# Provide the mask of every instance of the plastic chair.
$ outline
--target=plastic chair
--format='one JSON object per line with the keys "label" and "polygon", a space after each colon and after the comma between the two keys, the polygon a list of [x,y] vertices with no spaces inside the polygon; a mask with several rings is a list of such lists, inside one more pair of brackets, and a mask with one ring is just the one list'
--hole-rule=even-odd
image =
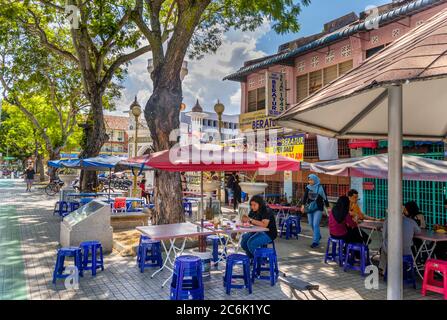
{"label": "plastic chair", "polygon": [[[426,292],[429,291],[439,293],[444,295],[444,300],[447,300],[447,261],[431,259],[428,259],[425,265],[424,277],[422,287],[422,295],[426,297]],[[435,272],[438,272],[442,274],[443,280],[441,281],[435,279]]]}
{"label": "plastic chair", "polygon": [[325,265],[328,261],[332,261],[337,262],[338,259],[338,262],[339,266],[343,266],[344,260],[344,249],[345,245],[344,240],[340,239],[336,239],[331,237],[329,237],[327,242],[327,246],[324,261]]}
{"label": "plastic chair", "polygon": [[[361,275],[365,277],[365,269],[368,264],[369,266],[369,250],[368,246],[367,246],[362,243],[349,243],[347,248],[344,265],[344,271],[353,270],[361,271]],[[360,254],[360,259],[356,259],[356,253]]]}
{"label": "plastic chair", "polygon": [[162,256],[161,251],[161,242],[149,239],[142,241],[138,248],[138,253],[137,262],[141,273],[144,273],[144,269],[147,267],[157,267],[161,268],[163,264]]}
{"label": "plastic chair", "polygon": [[282,223],[280,231],[280,235],[281,239],[282,237],[285,232],[286,240],[289,240],[292,236],[296,237],[297,240],[299,236],[299,233],[301,233],[300,218],[299,216],[290,216]]}
{"label": "plastic chair", "polygon": [[117,212],[126,212],[127,210],[126,198],[122,198],[118,197],[114,200],[112,211],[116,213]]}
{"label": "plastic chair", "polygon": [[[273,248],[256,248],[254,255],[253,262],[252,281],[254,282],[255,278],[265,280],[270,280],[271,286],[274,286],[279,275],[279,270],[278,266],[276,253]],[[261,275],[262,271],[268,271],[270,275],[266,276]],[[268,264],[268,267],[264,267],[265,264]]]}
{"label": "plastic chair", "polygon": [[64,214],[69,213],[69,206],[68,202],[64,201],[57,201],[55,204],[53,212],[53,215],[57,214],[62,217]]}
{"label": "plastic chair", "polygon": [[[207,242],[211,242],[213,249],[212,253],[213,259],[214,265],[215,263],[215,268],[218,268],[218,264],[219,258],[222,254],[222,252],[219,252],[219,245],[221,242],[222,241],[226,241],[226,237],[224,236],[214,235],[210,235],[206,237]],[[223,252],[224,257],[226,257],[227,252],[225,247],[225,252]]]}
{"label": "plastic chair", "polygon": [[82,250],[82,266],[83,270],[92,270],[92,276],[96,276],[96,270],[100,268],[103,272],[104,268],[103,252],[101,243],[98,241],[85,241],[80,243],[80,247]]}
{"label": "plastic chair", "polygon": [[198,257],[190,255],[184,255],[176,258],[174,267],[174,271],[171,284],[170,299],[173,300],[204,300],[204,289],[202,275],[202,260]]}
{"label": "plastic chair", "polygon": [[[414,260],[412,255],[404,255],[403,258],[403,283],[406,284],[411,284],[415,290],[416,288],[416,277]],[[387,280],[387,270],[385,270],[384,279],[385,283]]]}
{"label": "plastic chair", "polygon": [[64,273],[65,269],[65,257],[73,257],[74,261],[74,266],[78,268],[79,274],[81,276],[83,276],[82,260],[81,255],[81,249],[78,247],[67,247],[58,249],[57,255],[56,262],[53,274],[53,279],[51,283],[56,284],[57,279],[65,278],[70,275]]}
{"label": "plastic chair", "polygon": [[[252,292],[252,282],[250,278],[250,260],[247,255],[239,254],[231,254],[227,256],[226,267],[223,283],[226,290],[226,294],[231,295],[231,289],[234,288],[238,289],[247,288],[250,295]],[[233,268],[237,265],[242,265],[243,273],[242,275],[233,275]],[[231,281],[234,279],[243,279],[244,285],[239,284],[235,284]]]}
{"label": "plastic chair", "polygon": [[183,203],[184,213],[188,215],[189,215],[190,218],[192,215],[192,203],[189,201],[184,201]]}

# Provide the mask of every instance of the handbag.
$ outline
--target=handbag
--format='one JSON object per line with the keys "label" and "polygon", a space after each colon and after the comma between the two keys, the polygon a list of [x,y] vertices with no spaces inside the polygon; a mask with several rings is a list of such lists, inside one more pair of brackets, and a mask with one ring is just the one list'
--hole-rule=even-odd
{"label": "handbag", "polygon": [[304,212],[305,214],[309,214],[313,213],[318,210],[318,206],[317,201],[319,193],[319,186],[317,190],[317,195],[315,199],[315,200],[312,201],[304,206]]}

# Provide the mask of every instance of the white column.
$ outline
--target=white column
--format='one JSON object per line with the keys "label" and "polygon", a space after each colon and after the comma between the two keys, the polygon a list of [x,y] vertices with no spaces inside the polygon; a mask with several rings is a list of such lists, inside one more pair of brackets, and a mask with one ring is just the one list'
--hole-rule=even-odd
{"label": "white column", "polygon": [[388,89],[388,163],[389,165],[388,176],[388,249],[387,296],[388,300],[403,300],[403,282],[402,258],[403,254],[402,243],[403,236],[402,235],[402,148],[403,122],[402,118],[403,112],[403,95],[402,86],[393,86]]}

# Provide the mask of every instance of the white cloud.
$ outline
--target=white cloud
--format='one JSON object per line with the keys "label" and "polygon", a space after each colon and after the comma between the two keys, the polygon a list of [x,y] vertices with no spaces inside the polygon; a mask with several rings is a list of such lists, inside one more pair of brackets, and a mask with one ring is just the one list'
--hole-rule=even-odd
{"label": "white cloud", "polygon": [[[240,83],[229,81],[221,81],[225,76],[235,71],[241,67],[245,61],[258,58],[267,55],[256,48],[257,40],[266,34],[270,31],[270,25],[266,20],[263,25],[253,32],[244,32],[236,30],[232,30],[223,35],[222,46],[217,50],[216,54],[208,54],[203,59],[199,60],[188,61],[188,66],[189,72],[183,83],[183,91],[184,101],[189,109],[194,105],[197,97],[205,110],[211,111],[218,98],[226,107],[225,113],[232,114],[236,114],[240,113]],[[151,94],[153,86],[147,68],[147,59],[150,58],[150,53],[132,61],[128,69],[128,76],[123,85],[122,95],[121,99],[117,102],[118,114],[122,114],[122,110],[127,110],[134,98],[136,93],[141,106],[145,105]]]}

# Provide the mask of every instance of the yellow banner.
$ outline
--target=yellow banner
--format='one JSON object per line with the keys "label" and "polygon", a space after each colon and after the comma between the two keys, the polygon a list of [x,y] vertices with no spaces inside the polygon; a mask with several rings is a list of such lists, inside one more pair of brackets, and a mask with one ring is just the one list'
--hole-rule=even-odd
{"label": "yellow banner", "polygon": [[292,136],[286,136],[278,139],[277,146],[271,147],[267,147],[266,150],[267,153],[273,153],[291,158],[302,162],[304,158],[304,135],[294,135]]}
{"label": "yellow banner", "polygon": [[265,115],[265,110],[261,110],[257,111],[243,114],[240,115],[239,119],[240,131],[242,132],[249,131],[254,130],[252,131],[260,130],[275,129],[280,128],[276,125],[276,121],[271,117]]}

